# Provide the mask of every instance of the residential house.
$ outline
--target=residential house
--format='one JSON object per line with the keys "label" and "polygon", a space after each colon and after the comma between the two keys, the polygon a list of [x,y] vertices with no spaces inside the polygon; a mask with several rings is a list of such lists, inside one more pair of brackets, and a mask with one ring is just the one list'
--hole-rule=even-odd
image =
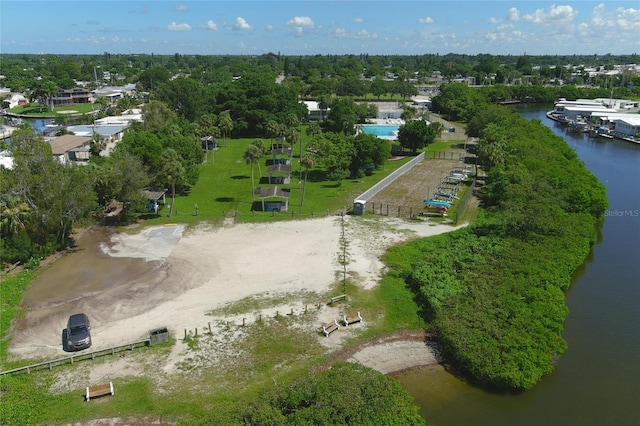
{"label": "residential house", "polygon": [[21,93],[10,93],[9,96],[2,102],[5,102],[7,106],[6,107],[7,109],[11,109],[16,107],[25,105],[29,103],[29,100]]}
{"label": "residential house", "polygon": [[121,141],[125,131],[128,126],[123,124],[114,124],[112,125],[86,125],[68,126],[67,130],[78,136],[88,136],[93,139],[94,135],[98,135],[101,141],[105,143],[105,148],[100,152],[100,156],[109,156],[115,147],[117,143]]}
{"label": "residential house", "polygon": [[615,126],[614,131],[619,134],[625,136],[630,137],[634,137],[640,133],[640,116],[634,115],[629,115],[629,117],[622,118],[618,118],[614,120]]}
{"label": "residential house", "polygon": [[86,136],[66,135],[50,138],[47,141],[51,146],[53,156],[63,165],[80,164],[78,165],[88,164],[90,157],[90,144],[93,137]]}
{"label": "residential house", "polygon": [[309,121],[320,121],[324,119],[328,114],[330,109],[326,108],[323,112],[320,108],[319,102],[315,101],[303,101],[303,102],[307,108],[308,112],[308,117]]}
{"label": "residential house", "polygon": [[63,90],[52,98],[53,105],[56,106],[75,105],[73,104],[89,103],[91,94],[90,91],[84,88],[77,87],[77,88]]}

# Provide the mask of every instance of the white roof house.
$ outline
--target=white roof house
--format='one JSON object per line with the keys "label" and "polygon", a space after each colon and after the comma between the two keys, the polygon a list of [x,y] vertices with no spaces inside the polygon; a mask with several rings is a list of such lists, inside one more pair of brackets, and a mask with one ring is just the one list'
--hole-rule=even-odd
{"label": "white roof house", "polygon": [[625,135],[633,137],[640,133],[640,116],[632,115],[628,117],[614,119],[615,127],[615,132]]}
{"label": "white roof house", "polygon": [[123,124],[116,124],[114,125],[88,125],[68,126],[67,129],[75,135],[80,136],[88,136],[93,138],[94,133],[95,134],[99,135],[102,141],[105,142],[105,149],[100,152],[100,156],[109,156],[118,142],[122,140],[124,132],[128,126]]}
{"label": "white roof house", "polygon": [[10,151],[8,150],[2,150],[4,151],[0,151],[0,167],[10,170],[12,170],[14,166],[14,159]]}
{"label": "white roof house", "polygon": [[573,106],[564,106],[564,113],[568,119],[576,119],[579,117],[590,117],[594,113],[616,113],[617,111],[613,109],[606,107],[602,105],[597,106],[595,105],[577,105]]}
{"label": "white roof house", "polygon": [[134,122],[143,122],[143,117],[141,109],[138,108],[125,111],[119,116],[111,116],[102,118],[95,121],[95,125],[123,125],[127,126]]}
{"label": "white roof house", "polygon": [[4,100],[4,101],[8,103],[8,109],[11,109],[16,107],[22,105],[29,103],[29,100],[21,93],[12,93],[8,98]]}
{"label": "white roof house", "polygon": [[308,117],[310,121],[319,121],[326,117],[329,111],[328,107],[324,112],[324,118],[323,113],[320,108],[319,102],[315,101],[303,101],[303,102],[307,108],[308,112]]}

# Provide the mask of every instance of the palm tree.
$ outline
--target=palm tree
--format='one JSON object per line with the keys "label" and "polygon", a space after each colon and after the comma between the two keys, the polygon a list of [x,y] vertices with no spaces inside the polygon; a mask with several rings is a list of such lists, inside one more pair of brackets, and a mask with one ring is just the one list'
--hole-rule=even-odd
{"label": "palm tree", "polygon": [[162,153],[161,165],[162,163],[160,173],[163,180],[171,185],[172,193],[172,201],[169,213],[169,217],[171,218],[175,202],[175,189],[176,183],[180,183],[184,179],[185,171],[178,153],[173,148],[168,148]]}
{"label": "palm tree", "polygon": [[276,137],[280,135],[280,127],[279,123],[274,120],[270,120],[267,124],[266,130],[269,137],[271,137],[272,141],[272,146]]}
{"label": "palm tree", "polygon": [[288,128],[295,128],[300,124],[300,120],[299,119],[295,113],[288,113],[285,118],[285,123]]}
{"label": "palm tree", "polygon": [[318,135],[322,133],[322,130],[319,124],[319,123],[314,121],[310,123],[306,130],[307,137],[308,136],[313,137]]}
{"label": "palm tree", "polygon": [[100,156],[100,154],[107,146],[107,144],[103,138],[99,133],[95,132],[92,135],[92,139],[90,142],[90,151],[91,155],[96,156]]}
{"label": "palm tree", "polygon": [[223,133],[225,147],[227,141],[227,137],[234,128],[233,121],[230,115],[229,111],[224,111],[218,115],[218,126]]}
{"label": "palm tree", "polygon": [[259,161],[262,154],[259,147],[252,144],[247,147],[243,153],[243,158],[247,164],[251,164],[251,170],[252,192],[252,200],[255,201],[255,192],[254,169],[254,164]]}
{"label": "palm tree", "polygon": [[[315,140],[316,137],[322,134],[322,130],[318,122],[311,122],[308,126],[306,130],[307,137],[311,137],[311,141]],[[300,157],[301,159],[302,157],[302,145],[301,143]],[[307,147],[309,146],[309,142],[307,142]]]}
{"label": "palm tree", "polygon": [[[210,137],[215,138],[220,136],[220,130],[215,124],[215,117],[211,114],[203,114],[194,124],[194,132],[198,138],[202,141],[206,137]],[[208,139],[205,143],[205,164],[208,160],[209,142]]]}
{"label": "palm tree", "polygon": [[313,156],[309,155],[305,155],[301,157],[300,161],[300,165],[302,169],[304,169],[305,173],[303,189],[302,194],[301,205],[304,201],[304,194],[305,194],[308,175],[308,171],[312,168],[313,168],[315,164],[315,160]]}
{"label": "palm tree", "polygon": [[[266,152],[266,148],[262,139],[255,139],[252,143],[252,145],[257,147],[258,148],[260,153],[260,157],[262,157]],[[258,158],[257,165],[258,163],[260,178],[262,177],[260,162]]]}
{"label": "palm tree", "polygon": [[320,109],[321,113],[321,120],[323,120],[324,122],[325,115],[327,111],[330,107],[331,102],[332,104],[332,95],[328,94],[324,94],[319,96],[318,97],[318,105]]}
{"label": "palm tree", "polygon": [[52,81],[46,81],[43,85],[43,89],[44,95],[47,101],[50,101],[50,109],[52,113],[54,110],[54,97],[60,90],[56,83]]}
{"label": "palm tree", "polygon": [[290,161],[291,161],[293,154],[293,147],[296,143],[300,142],[300,134],[296,128],[287,128],[286,131],[285,135],[286,139],[290,142],[291,147],[290,156]]}
{"label": "palm tree", "polygon": [[17,197],[6,195],[0,199],[0,235],[6,237],[17,233],[26,227],[26,224],[30,217],[32,210],[28,204]]}

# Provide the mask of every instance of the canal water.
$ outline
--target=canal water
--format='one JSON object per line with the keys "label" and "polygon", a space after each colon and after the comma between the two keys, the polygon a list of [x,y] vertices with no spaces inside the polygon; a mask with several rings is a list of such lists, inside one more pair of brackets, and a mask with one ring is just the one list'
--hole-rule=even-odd
{"label": "canal water", "polygon": [[555,370],[530,391],[516,395],[496,395],[468,385],[438,366],[402,373],[397,377],[405,388],[413,395],[422,415],[430,425],[599,425],[640,425],[640,146],[626,141],[590,138],[587,134],[566,132],[565,127],[546,118],[545,113],[551,106],[519,106],[520,113],[526,118],[539,120],[565,139],[592,173],[606,186],[610,205],[601,230],[600,239],[583,265],[575,273],[567,298],[569,312],[563,337],[568,343],[568,350],[559,360]]}

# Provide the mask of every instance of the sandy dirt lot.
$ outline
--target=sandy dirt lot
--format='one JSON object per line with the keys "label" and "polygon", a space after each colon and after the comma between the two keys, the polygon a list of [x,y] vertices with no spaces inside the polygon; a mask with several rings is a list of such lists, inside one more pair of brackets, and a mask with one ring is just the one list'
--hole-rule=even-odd
{"label": "sandy dirt lot", "polygon": [[[391,245],[414,238],[435,235],[455,229],[451,225],[429,221],[409,221],[390,216],[335,216],[316,219],[259,224],[236,224],[228,222],[218,227],[204,225],[187,230],[180,224],[140,229],[136,234],[115,233],[97,238],[80,237],[78,249],[53,263],[38,281],[25,292],[25,316],[14,325],[10,350],[11,357],[54,359],[70,355],[63,348],[62,333],[70,313],[87,312],[92,320],[93,347],[85,351],[105,349],[148,338],[151,329],[166,327],[177,339],[217,323],[237,324],[282,313],[300,314],[307,305],[316,305],[313,320],[304,324],[329,351],[339,350],[348,333],[338,332],[327,338],[317,332],[321,325],[344,315],[340,307],[326,305],[345,271],[364,289],[374,288],[385,269],[379,257]],[[370,200],[371,204],[403,206],[420,211],[423,199],[435,190],[449,170],[464,166],[458,154],[462,145],[454,144],[450,158],[424,160]],[[382,338],[362,347],[358,353],[345,354],[349,360],[367,365],[385,374],[435,362],[434,353],[419,336]],[[248,298],[266,298],[287,300],[249,312],[213,315],[231,304]],[[124,375],[141,374],[121,359],[89,372],[92,382],[118,370]],[[177,347],[163,365],[164,372],[171,373],[184,355]],[[341,264],[343,227],[347,242],[346,268]],[[351,328],[366,327],[366,321]],[[455,137],[464,139],[463,133],[457,132]]]}
{"label": "sandy dirt lot", "polygon": [[[250,296],[290,295],[284,305],[271,306],[252,315],[274,316],[275,312],[300,311],[306,303],[322,302],[323,308],[316,311],[316,321],[309,325],[309,333],[317,333],[318,326],[340,316],[339,308],[326,306],[327,294],[338,281],[343,269],[339,261],[343,225],[348,242],[346,271],[364,288],[374,287],[385,268],[379,258],[387,247],[401,241],[443,233],[455,229],[449,225],[426,222],[410,222],[392,218],[351,216],[325,218],[264,224],[229,224],[216,228],[205,226],[187,231],[180,225],[146,228],[133,235],[117,233],[112,235],[110,242],[103,242],[99,249],[103,256],[127,262],[137,258],[148,265],[149,270],[138,278],[108,285],[89,286],[70,300],[68,295],[34,306],[26,306],[26,316],[15,326],[10,352],[17,357],[53,359],[65,356],[60,334],[71,309],[82,309],[92,317],[93,348],[84,351],[103,349],[147,338],[151,329],[166,326],[174,336],[181,337],[185,330],[204,329],[208,323],[219,321],[240,322],[245,314],[215,318],[207,313]],[[432,352],[420,340],[410,339],[403,342],[373,344],[380,349],[365,348],[361,354],[353,354],[351,359],[386,373],[435,362]],[[318,339],[329,349],[339,348],[341,340],[339,332],[327,338],[318,334]],[[82,265],[83,273],[89,278],[92,274],[92,261]],[[173,365],[179,362],[178,353],[167,362]],[[81,253],[73,253],[60,260],[71,260]],[[58,265],[57,261],[50,267],[52,272]],[[169,364],[165,369],[169,373],[172,368]]]}

